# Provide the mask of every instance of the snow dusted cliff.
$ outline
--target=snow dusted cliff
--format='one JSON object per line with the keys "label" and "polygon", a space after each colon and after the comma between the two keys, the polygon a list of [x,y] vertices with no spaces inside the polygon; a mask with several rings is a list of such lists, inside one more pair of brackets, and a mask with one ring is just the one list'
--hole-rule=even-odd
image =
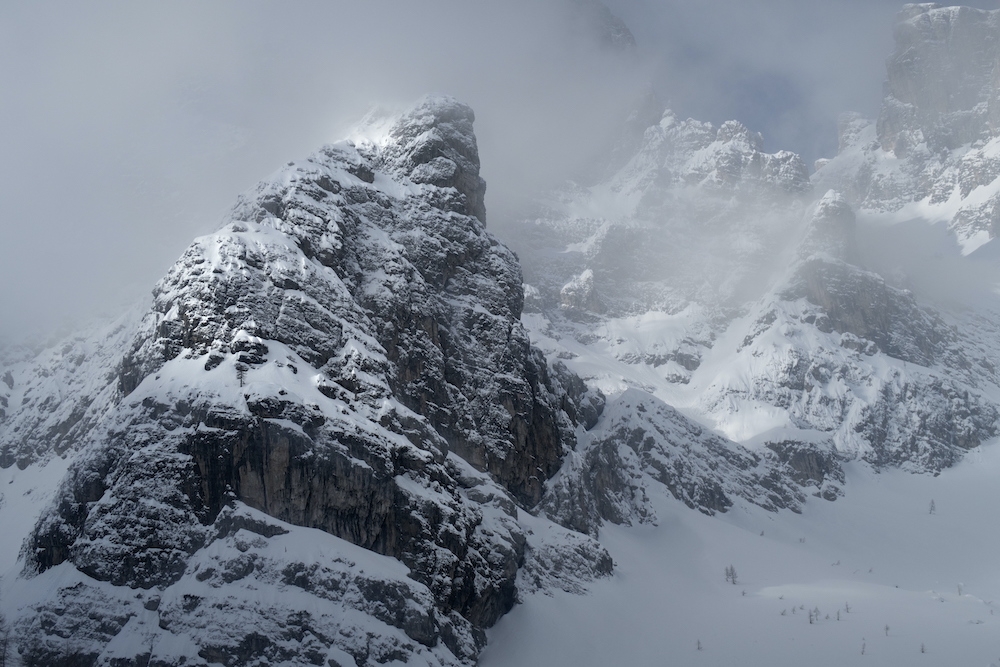
{"label": "snow dusted cliff", "polygon": [[[867,264],[872,255],[861,239],[871,238],[868,212],[859,230],[851,197],[826,188],[829,174],[859,169],[850,147],[811,180],[797,155],[764,153],[759,136],[734,121],[716,127],[692,120],[680,121],[668,110],[644,132],[640,145],[615,173],[588,185],[572,184],[543,201],[517,224],[510,241],[523,260],[526,282],[526,321],[540,347],[604,392],[619,425],[610,439],[598,427],[583,440],[580,468],[557,479],[547,502],[573,525],[590,525],[598,514],[613,521],[647,520],[650,514],[620,492],[661,482],[688,505],[708,512],[725,511],[737,497],[768,508],[799,508],[804,493],[834,499],[842,492],[844,462],[861,459],[876,467],[897,466],[916,471],[939,471],[996,434],[1000,403],[998,340],[987,303],[980,312],[948,310],[904,287],[906,275],[883,276]],[[670,428],[650,426],[649,405],[663,403],[676,409],[667,411]],[[566,507],[567,498],[587,496],[592,510],[586,521]],[[900,38],[905,44],[913,17],[929,8],[907,8]],[[687,436],[657,441],[646,436],[678,429]],[[633,471],[616,479],[593,474],[595,469]],[[719,443],[711,446],[699,433],[712,429]],[[699,488],[685,491],[684,480]]]}
{"label": "snow dusted cliff", "polygon": [[[938,475],[1000,433],[1000,302],[988,295],[973,307],[951,307],[910,284],[918,277],[877,257],[867,241],[936,224],[948,230],[936,253],[962,263],[996,236],[1000,180],[997,13],[924,4],[904,8],[879,121],[844,118],[840,153],[811,176],[797,154],[765,151],[761,136],[734,120],[718,126],[676,116],[647,99],[592,177],[546,194],[529,213],[505,226],[512,250],[485,229],[485,191],[470,108],[448,97],[429,97],[402,114],[369,117],[352,137],[285,166],[240,199],[218,232],[196,239],[153,290],[151,305],[37,353],[14,349],[0,355],[0,519],[10,532],[0,607],[14,627],[18,655],[25,665],[446,665],[475,665],[489,629],[530,594],[581,593],[612,575],[623,526],[688,525],[715,536],[709,516],[758,526],[844,500],[851,475],[897,470]],[[599,3],[581,3],[609,48],[632,49],[632,33]],[[698,517],[675,522],[677,507]]]}
{"label": "snow dusted cliff", "polygon": [[604,400],[566,372],[553,373],[518,321],[522,305],[520,270],[513,255],[484,230],[483,192],[471,110],[449,98],[429,98],[403,115],[363,128],[355,140],[327,146],[303,162],[291,163],[239,201],[221,231],[196,240],[154,290],[152,306],[137,324],[124,323],[5,370],[5,413],[1,432],[6,465],[38,466],[60,454],[74,461],[22,550],[24,575],[17,585],[19,650],[26,664],[254,664],[295,663],[370,664],[396,660],[433,665],[471,663],[482,644],[482,630],[511,608],[517,597],[519,571],[531,571],[534,587],[562,577],[569,588],[610,571],[610,557],[593,541],[550,524],[534,539],[530,509],[575,442],[577,428],[594,423]]}
{"label": "snow dusted cliff", "polygon": [[927,3],[909,5],[901,12],[896,30],[896,50],[887,63],[886,93],[877,123],[852,114],[842,118],[840,132],[840,154],[817,171],[816,180],[821,186],[839,189],[857,209],[881,214],[897,221],[918,218],[946,223],[967,255],[997,236],[1000,195],[1000,49],[996,36],[1000,28],[1000,12]]}

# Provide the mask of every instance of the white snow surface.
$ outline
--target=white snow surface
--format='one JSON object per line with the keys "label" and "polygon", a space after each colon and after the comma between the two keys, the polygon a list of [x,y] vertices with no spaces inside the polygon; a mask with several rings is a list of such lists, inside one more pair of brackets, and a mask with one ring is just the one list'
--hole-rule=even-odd
{"label": "white snow surface", "polygon": [[[586,597],[560,593],[532,594],[488,632],[489,643],[481,658],[481,667],[585,667],[616,664],[637,666],[744,665],[842,667],[848,665],[962,665],[986,667],[1000,663],[1000,574],[995,561],[1000,549],[1000,531],[995,530],[996,480],[1000,474],[1000,442],[989,442],[937,477],[892,470],[877,474],[859,464],[848,466],[845,496],[832,503],[810,498],[799,515],[786,510],[773,514],[743,503],[723,515],[711,517],[692,511],[660,489],[648,489],[659,521],[634,527],[605,526],[600,537],[616,561],[615,576],[592,584]],[[723,574],[730,564],[737,570],[737,585],[727,583]],[[818,620],[810,625],[808,612],[819,608]]]}

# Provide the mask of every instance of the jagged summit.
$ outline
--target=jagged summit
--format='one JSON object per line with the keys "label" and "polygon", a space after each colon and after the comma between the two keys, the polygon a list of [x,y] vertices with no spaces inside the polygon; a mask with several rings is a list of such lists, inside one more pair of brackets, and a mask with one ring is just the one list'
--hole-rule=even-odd
{"label": "jagged summit", "polygon": [[907,5],[898,16],[895,51],[888,60],[885,94],[876,123],[852,114],[840,122],[840,146],[838,156],[820,168],[813,179],[818,189],[832,188],[842,191],[854,207],[901,221],[917,217],[947,223],[965,254],[970,254],[996,236],[1000,217],[1000,45],[1000,11],[927,4]]}
{"label": "jagged summit", "polygon": [[[851,478],[893,468],[937,474],[1000,433],[1000,329],[984,311],[959,313],[931,306],[899,276],[877,267],[864,242],[908,216],[945,221],[968,248],[995,233],[1000,150],[993,124],[996,13],[922,4],[904,8],[880,121],[844,118],[840,153],[811,179],[797,154],[764,151],[762,136],[735,120],[716,125],[678,117],[647,95],[588,180],[551,191],[526,218],[507,225],[524,263],[488,231],[473,109],[448,96],[429,96],[399,113],[371,113],[351,136],[288,164],[239,198],[220,230],[195,240],[153,290],[151,305],[135,316],[79,335],[39,355],[0,357],[0,463],[23,505],[0,496],[0,518],[22,546],[17,570],[5,580],[0,607],[14,625],[20,658],[31,667],[93,665],[288,665],[473,667],[488,629],[530,593],[580,593],[657,528],[623,532],[607,524],[662,523],[672,548],[685,540],[686,507],[708,516],[731,512],[725,531],[766,524],[771,546],[800,537],[791,531],[851,493]],[[630,50],[631,34],[602,4],[578,2],[609,45]],[[769,586],[727,598],[763,607],[804,590]],[[50,492],[32,527],[12,516]],[[728,547],[703,559],[719,562],[735,585]],[[686,547],[652,554],[657,564],[682,556]],[[983,45],[965,65],[963,52]]]}
{"label": "jagged summit", "polygon": [[656,180],[709,187],[716,185],[741,189],[768,188],[791,193],[808,191],[808,173],[799,156],[786,150],[771,154],[763,152],[763,137],[737,121],[728,121],[718,126],[692,119],[682,120],[667,108],[658,122],[645,130],[643,144],[632,159],[613,180],[622,188],[649,188]]}
{"label": "jagged summit", "polygon": [[[872,466],[937,471],[960,460],[964,453],[997,434],[998,388],[992,329],[958,321],[863,265],[854,191],[843,193],[819,175],[811,184],[797,155],[762,153],[760,136],[735,121],[715,126],[691,120],[680,121],[669,111],[645,132],[643,142],[618,172],[588,188],[568,188],[523,222],[524,245],[514,244],[524,262],[531,312],[524,317],[540,347],[604,391],[609,398],[607,415],[555,481],[546,506],[573,526],[591,526],[596,519],[643,521],[642,503],[632,502],[650,478],[668,486],[674,496],[704,511],[722,511],[740,499],[767,507],[799,507],[798,483],[828,500],[839,496],[843,460],[865,460]],[[855,117],[846,120],[845,135],[877,147],[873,126]],[[679,479],[697,479],[698,488],[718,491],[701,497],[686,492]],[[648,411],[659,402],[684,409],[677,413],[663,408],[651,423]],[[715,432],[719,440],[695,438],[699,428]],[[589,498],[587,515],[571,498]],[[620,476],[595,475],[592,470],[617,470]],[[844,168],[844,157],[820,170]],[[721,457],[726,449],[748,456]],[[716,467],[702,468],[704,459],[716,460]]]}
{"label": "jagged summit", "polygon": [[654,122],[642,131],[639,143],[626,142],[612,151],[619,168],[589,187],[572,184],[544,199],[530,219],[521,221],[509,241],[522,259],[526,277],[546,306],[563,305],[567,316],[587,318],[587,312],[620,315],[656,308],[677,312],[695,300],[716,307],[743,298],[745,289],[754,289],[752,276],[772,261],[767,256],[798,222],[801,202],[809,197],[810,185],[807,170],[798,155],[789,152],[765,153],[760,135],[733,120],[718,126],[690,119],[680,120],[671,110],[660,110]]}
{"label": "jagged summit", "polygon": [[[22,554],[26,579],[20,645],[27,664],[72,665],[79,656],[152,660],[158,664],[266,664],[350,655],[358,665],[397,659],[434,664],[468,664],[482,645],[482,632],[515,604],[519,569],[532,568],[534,580],[572,588],[610,569],[610,561],[596,542],[553,525],[536,541],[518,521],[518,509],[534,506],[575,441],[577,426],[595,421],[603,400],[564,370],[554,371],[530,344],[521,321],[521,274],[514,255],[486,231],[472,110],[450,98],[430,97],[386,123],[381,137],[329,144],[302,162],[292,162],[242,197],[219,232],[195,240],[154,289],[152,306],[140,322],[96,344],[98,369],[63,398],[86,409],[58,422],[67,435],[57,446],[74,458],[53,502],[43,513]],[[7,399],[2,440],[26,465],[39,456],[36,433],[52,427],[43,401]],[[266,611],[269,620],[317,638],[315,642],[286,645],[247,597],[247,590],[301,590]],[[291,549],[285,558],[276,545],[290,532],[322,545],[338,566]],[[12,372],[7,393],[17,399],[36,370],[29,365]],[[115,637],[149,636],[136,655],[123,655]],[[554,560],[568,566],[552,579],[541,564]],[[372,576],[359,548],[380,563]],[[341,619],[335,612],[345,604],[358,613]],[[66,356],[39,360],[61,369]],[[89,373],[85,352],[76,372]]]}
{"label": "jagged summit", "polygon": [[428,184],[443,188],[453,188],[466,197],[467,212],[485,223],[485,208],[484,199],[486,184],[479,174],[480,163],[476,138],[473,128],[475,114],[470,107],[449,96],[429,95],[408,110],[396,116],[383,117],[357,129],[354,134],[361,152],[371,152],[372,158],[379,169],[400,179],[417,184]]}

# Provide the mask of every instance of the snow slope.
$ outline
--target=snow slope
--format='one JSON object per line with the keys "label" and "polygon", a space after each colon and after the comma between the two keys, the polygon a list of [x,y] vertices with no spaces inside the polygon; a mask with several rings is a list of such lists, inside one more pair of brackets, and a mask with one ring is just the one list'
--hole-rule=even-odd
{"label": "snow slope", "polygon": [[[812,498],[798,515],[785,509],[774,514],[743,502],[726,514],[710,517],[694,512],[662,490],[648,489],[659,520],[653,525],[604,527],[600,538],[616,561],[616,575],[594,584],[586,597],[555,593],[531,595],[491,630],[481,667],[587,667],[601,665],[751,665],[840,667],[846,665],[964,665],[985,667],[1000,663],[1000,571],[996,564],[1000,534],[995,528],[996,480],[1000,475],[1000,442],[990,442],[970,453],[962,462],[938,475],[915,475],[895,470],[876,473],[861,464],[848,465],[844,497],[832,503]],[[730,564],[737,570],[737,585],[727,584],[723,573]],[[809,611],[819,608],[819,620],[809,623]]]}
{"label": "snow slope", "polygon": [[[963,39],[994,35],[997,14],[916,5],[905,8],[884,111],[877,125],[848,119],[843,152],[810,181],[797,155],[763,152],[761,137],[735,121],[716,126],[664,113],[616,152],[599,182],[566,185],[515,226],[527,283],[522,290],[518,258],[484,230],[484,192],[470,109],[449,98],[429,98],[401,116],[372,121],[354,137],[283,169],[240,200],[220,232],[196,240],[158,286],[141,323],[125,321],[31,357],[7,357],[0,370],[0,522],[13,538],[0,551],[3,612],[16,623],[19,650],[32,665],[472,665],[490,628],[482,665],[725,664],[989,664],[996,657],[997,546],[990,493],[1000,469],[1000,338],[997,270],[967,270],[987,263],[996,223],[1000,145],[992,135],[994,57],[986,53],[948,99],[909,94],[962,66]],[[905,238],[917,225],[947,232],[924,234],[912,245],[942,261],[934,275],[955,278],[955,301],[919,282],[920,259],[882,256],[863,241]],[[933,56],[911,71],[902,66],[913,48]]]}

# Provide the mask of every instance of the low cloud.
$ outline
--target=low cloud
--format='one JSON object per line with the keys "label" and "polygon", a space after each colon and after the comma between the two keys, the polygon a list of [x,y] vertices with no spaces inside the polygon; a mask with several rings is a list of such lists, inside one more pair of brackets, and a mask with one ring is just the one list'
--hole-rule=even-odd
{"label": "low cloud", "polygon": [[0,8],[0,179],[0,335],[21,337],[50,331],[59,324],[115,312],[147,292],[194,236],[214,230],[235,196],[288,160],[303,157],[325,142],[340,138],[374,103],[405,104],[430,91],[455,95],[475,108],[490,219],[496,225],[531,192],[557,182],[584,163],[648,82],[681,113],[715,121],[735,116],[766,135],[769,149],[790,148],[814,157],[829,152],[834,142],[832,120],[845,108],[875,113],[896,3],[853,0],[807,3],[778,0],[716,0],[709,2],[623,0],[606,3],[631,26],[639,47],[626,53],[609,48],[566,0],[490,2],[457,0],[271,3],[253,0],[213,2],[131,3],[7,3]]}

